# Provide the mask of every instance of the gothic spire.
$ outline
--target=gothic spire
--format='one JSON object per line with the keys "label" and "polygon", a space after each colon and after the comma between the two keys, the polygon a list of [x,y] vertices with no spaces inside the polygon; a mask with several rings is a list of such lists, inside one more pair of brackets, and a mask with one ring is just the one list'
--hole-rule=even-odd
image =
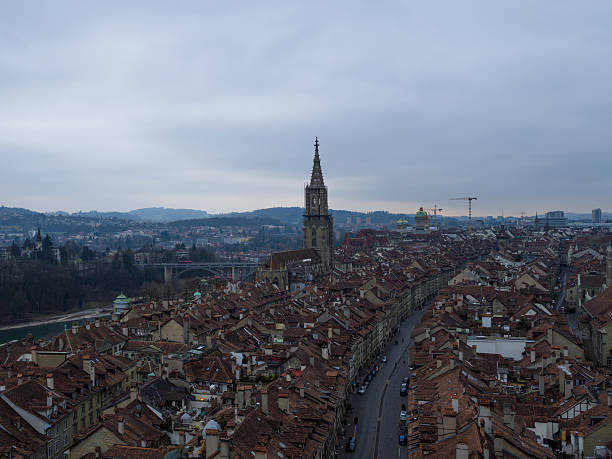
{"label": "gothic spire", "polygon": [[318,137],[316,137],[314,147],[315,145],[315,154],[314,159],[311,179],[310,186],[313,187],[323,187],[324,183],[323,176],[320,163],[319,152],[319,148]]}

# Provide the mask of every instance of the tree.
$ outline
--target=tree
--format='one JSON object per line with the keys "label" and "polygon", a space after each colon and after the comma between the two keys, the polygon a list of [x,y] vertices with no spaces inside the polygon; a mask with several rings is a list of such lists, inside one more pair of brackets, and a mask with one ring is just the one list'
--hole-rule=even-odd
{"label": "tree", "polygon": [[13,241],[10,250],[11,256],[14,258],[20,256],[21,252],[20,248],[19,247],[15,242],[13,239]]}
{"label": "tree", "polygon": [[42,241],[42,246],[41,255],[40,255],[43,260],[50,261],[54,261],[53,253],[52,248],[53,250],[53,244],[51,239],[49,235],[45,235],[45,236]]}

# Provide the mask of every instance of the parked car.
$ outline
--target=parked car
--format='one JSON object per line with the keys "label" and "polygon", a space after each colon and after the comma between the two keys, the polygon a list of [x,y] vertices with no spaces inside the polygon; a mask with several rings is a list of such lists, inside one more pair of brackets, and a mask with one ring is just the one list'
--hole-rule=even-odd
{"label": "parked car", "polygon": [[405,446],[406,444],[407,446],[407,436],[402,434],[400,435],[399,436],[399,445]]}
{"label": "parked car", "polygon": [[356,441],[355,437],[351,437],[348,441],[346,447],[346,451],[349,452],[355,452],[356,448]]}
{"label": "parked car", "polygon": [[400,414],[400,421],[406,421],[407,419],[407,415],[406,411],[401,411]]}
{"label": "parked car", "polygon": [[382,357],[382,362],[385,363],[387,362],[387,357],[385,356]]}
{"label": "parked car", "polygon": [[404,377],[403,380],[403,384],[408,384],[409,382],[409,377]]}
{"label": "parked car", "polygon": [[404,385],[402,385],[400,391],[400,396],[407,396],[407,387]]}
{"label": "parked car", "polygon": [[358,393],[362,395],[366,393],[367,387],[366,385],[363,385],[359,388]]}

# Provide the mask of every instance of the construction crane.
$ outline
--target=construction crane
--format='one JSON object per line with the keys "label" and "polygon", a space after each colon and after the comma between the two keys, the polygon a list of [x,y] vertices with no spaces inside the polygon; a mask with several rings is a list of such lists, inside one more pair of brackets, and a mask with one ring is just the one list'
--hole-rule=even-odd
{"label": "construction crane", "polygon": [[437,213],[441,213],[443,210],[442,208],[438,208],[436,203],[434,206],[434,208],[428,209],[427,210],[434,213],[434,228],[438,229],[437,228],[436,223],[436,217]]}
{"label": "construction crane", "polygon": [[450,198],[450,200],[468,200],[469,204],[469,215],[468,220],[469,234],[471,234],[471,217],[472,213],[471,210],[471,204],[472,200],[477,200],[477,197],[461,197],[457,198]]}

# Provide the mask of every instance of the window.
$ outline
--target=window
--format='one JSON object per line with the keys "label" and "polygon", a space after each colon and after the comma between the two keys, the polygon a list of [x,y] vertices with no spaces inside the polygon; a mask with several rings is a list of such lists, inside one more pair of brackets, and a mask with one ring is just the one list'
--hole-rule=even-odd
{"label": "window", "polygon": [[312,246],[315,247],[317,246],[317,241],[316,230],[313,226],[311,233],[311,238]]}

